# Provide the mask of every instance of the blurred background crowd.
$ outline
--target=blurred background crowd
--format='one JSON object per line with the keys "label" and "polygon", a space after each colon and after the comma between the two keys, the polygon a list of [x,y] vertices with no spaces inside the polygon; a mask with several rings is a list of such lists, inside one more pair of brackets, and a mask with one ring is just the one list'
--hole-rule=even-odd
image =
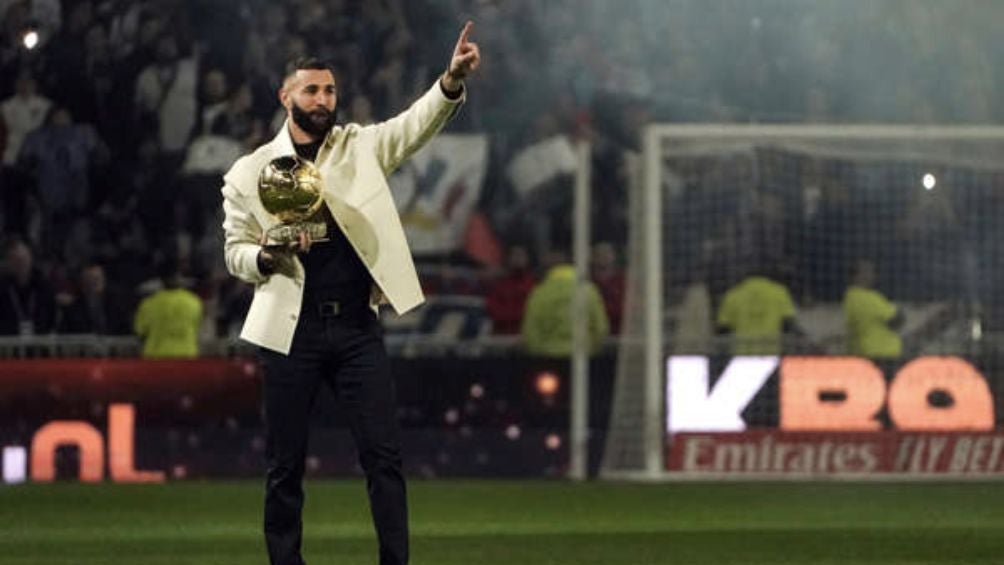
{"label": "blurred background crowd", "polygon": [[[0,230],[5,241],[0,333],[12,335],[59,333],[132,334],[137,304],[172,279],[196,294],[202,305],[200,333],[204,338],[234,336],[250,298],[250,289],[228,276],[222,264],[219,177],[238,156],[269,139],[283,122],[275,94],[287,59],[309,53],[332,61],[337,69],[339,121],[369,123],[390,117],[429,87],[442,71],[461,21],[472,18],[485,63],[472,85],[468,103],[449,131],[487,135],[488,153],[481,190],[470,217],[482,228],[454,251],[418,257],[426,291],[432,295],[473,296],[483,320],[472,332],[518,333],[529,292],[561,258],[571,239],[571,181],[568,174],[540,174],[529,191],[512,165],[530,147],[544,148],[551,139],[588,140],[592,146],[592,272],[612,332],[619,330],[624,291],[623,258],[628,237],[626,152],[637,150],[639,128],[648,122],[816,122],[991,123],[1001,121],[1001,77],[993,64],[1003,53],[993,38],[1004,7],[981,2],[852,0],[802,7],[785,1],[612,0],[410,0],[200,0],[0,0]],[[781,197],[766,225],[797,225],[812,167],[798,162],[784,169],[803,176],[786,183],[801,188],[789,207]],[[844,275],[794,280],[796,299],[838,299]],[[808,260],[826,252],[789,246],[788,272],[823,273]],[[713,203],[691,193],[676,210],[707,220],[698,207],[742,200],[726,190]],[[742,231],[707,222],[719,249],[751,241]],[[714,266],[694,255],[680,272],[701,273]],[[850,197],[824,185],[819,197],[838,206]],[[929,206],[950,230],[962,225],[957,214],[949,218],[937,204]],[[716,298],[743,274],[719,275]],[[911,203],[890,209],[908,224]],[[842,234],[856,229],[837,217],[824,217],[841,225]],[[715,179],[742,174],[724,165]],[[844,270],[852,256],[834,264]]]}

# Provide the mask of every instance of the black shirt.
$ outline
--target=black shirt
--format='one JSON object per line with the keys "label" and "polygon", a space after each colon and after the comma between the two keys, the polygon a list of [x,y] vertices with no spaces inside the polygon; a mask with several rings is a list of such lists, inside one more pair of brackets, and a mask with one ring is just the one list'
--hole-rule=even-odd
{"label": "black shirt", "polygon": [[[348,307],[368,306],[371,286],[373,282],[367,269],[333,218],[326,204],[314,220],[323,219],[327,226],[328,241],[313,243],[309,252],[299,255],[306,271],[305,290],[305,302],[311,302],[335,300]],[[311,160],[315,159],[323,140],[306,144],[293,144],[299,157]]]}
{"label": "black shirt", "polygon": [[312,161],[315,161],[320,148],[323,143],[323,138],[316,140],[316,141],[304,144],[298,144],[294,143],[294,147],[296,152],[299,157]]}

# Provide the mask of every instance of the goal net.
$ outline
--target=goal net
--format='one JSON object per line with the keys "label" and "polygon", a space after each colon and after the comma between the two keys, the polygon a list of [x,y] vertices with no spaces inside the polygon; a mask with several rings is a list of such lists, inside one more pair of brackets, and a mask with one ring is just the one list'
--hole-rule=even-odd
{"label": "goal net", "polygon": [[[836,126],[652,125],[645,132],[639,172],[631,192],[627,299],[611,417],[600,474],[607,477],[670,478],[673,474],[814,475],[847,472],[861,475],[911,473],[914,459],[924,461],[910,433],[949,432],[949,445],[929,454],[931,474],[1002,473],[1004,436],[998,438],[1000,394],[1004,394],[996,350],[1004,325],[1004,147],[1004,127]],[[986,459],[974,463],[966,442],[988,442]],[[864,291],[861,302],[851,300],[851,287]],[[742,291],[757,284],[770,290]]]}

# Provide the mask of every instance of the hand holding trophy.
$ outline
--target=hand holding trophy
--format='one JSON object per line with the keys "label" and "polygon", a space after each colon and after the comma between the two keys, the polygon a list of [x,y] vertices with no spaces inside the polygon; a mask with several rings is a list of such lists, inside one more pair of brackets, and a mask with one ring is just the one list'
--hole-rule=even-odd
{"label": "hand holding trophy", "polygon": [[261,170],[258,183],[259,196],[265,210],[277,218],[280,222],[265,232],[263,246],[272,249],[288,249],[298,247],[309,247],[310,242],[327,241],[327,227],[320,213],[324,204],[321,194],[322,181],[317,167],[311,162],[296,156],[283,156],[272,160]]}

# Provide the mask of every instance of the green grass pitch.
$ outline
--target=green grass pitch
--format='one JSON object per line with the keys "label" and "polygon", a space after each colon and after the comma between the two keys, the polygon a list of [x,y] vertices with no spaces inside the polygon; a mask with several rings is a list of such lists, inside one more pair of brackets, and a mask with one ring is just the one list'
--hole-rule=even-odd
{"label": "green grass pitch", "polygon": [[[940,484],[775,483],[688,483],[655,485],[529,481],[440,481],[410,482],[413,563],[417,565],[808,564],[1004,564],[1004,483]],[[15,565],[238,565],[267,563],[259,529],[262,495],[259,481],[238,482],[182,482],[157,486],[65,483],[0,487],[0,563]],[[375,544],[361,481],[308,481],[304,554],[310,565],[375,564]]]}

